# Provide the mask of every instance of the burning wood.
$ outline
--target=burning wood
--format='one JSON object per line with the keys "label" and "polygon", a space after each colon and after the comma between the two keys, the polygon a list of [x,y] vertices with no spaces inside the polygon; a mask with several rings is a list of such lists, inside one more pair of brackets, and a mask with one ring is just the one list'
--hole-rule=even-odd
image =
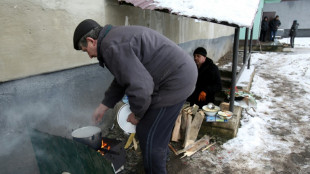
{"label": "burning wood", "polygon": [[101,142],[101,146],[99,150],[97,150],[103,157],[105,153],[109,151],[110,151],[111,147],[111,146],[106,143],[102,140]]}

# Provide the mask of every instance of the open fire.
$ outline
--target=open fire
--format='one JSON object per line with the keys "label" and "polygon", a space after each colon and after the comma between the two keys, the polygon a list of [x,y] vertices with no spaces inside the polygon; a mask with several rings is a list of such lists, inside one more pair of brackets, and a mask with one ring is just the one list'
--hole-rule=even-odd
{"label": "open fire", "polygon": [[107,143],[102,140],[101,142],[101,146],[99,150],[96,150],[103,156],[105,156],[103,155],[111,149],[111,146],[107,144]]}
{"label": "open fire", "polygon": [[101,146],[99,150],[97,150],[101,155],[112,163],[116,171],[122,170],[123,167],[126,161],[126,153],[124,147],[124,143],[121,141],[115,139],[103,138],[102,138],[101,142]]}

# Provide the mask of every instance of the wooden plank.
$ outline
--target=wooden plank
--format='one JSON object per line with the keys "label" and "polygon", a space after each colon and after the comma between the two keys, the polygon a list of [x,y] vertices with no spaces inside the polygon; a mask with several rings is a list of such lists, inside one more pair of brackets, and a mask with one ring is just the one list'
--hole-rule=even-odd
{"label": "wooden plank", "polygon": [[186,108],[182,110],[181,124],[181,128],[180,132],[181,134],[181,138],[179,139],[184,139],[185,137],[186,128],[187,124],[187,112],[188,108]]}
{"label": "wooden plank", "polygon": [[196,140],[200,129],[204,118],[204,113],[203,116],[200,112],[196,112],[196,114],[191,124],[191,126],[189,134],[189,138],[187,143],[188,145],[194,143]]}
{"label": "wooden plank", "polygon": [[184,154],[181,158],[183,158],[187,156],[191,156],[192,155],[198,151],[202,148],[209,144],[209,141],[210,137],[206,135],[205,136],[201,138],[201,139],[197,141],[193,144],[192,145],[189,149],[188,147]]}
{"label": "wooden plank", "polygon": [[201,150],[203,151],[207,150],[207,149],[216,144],[216,142],[213,143],[209,145],[203,149]]}
{"label": "wooden plank", "polygon": [[187,147],[189,144],[190,132],[191,128],[192,118],[191,114],[187,114],[187,118],[186,122],[187,121],[185,134],[183,147]]}
{"label": "wooden plank", "polygon": [[171,141],[179,142],[177,141],[179,140],[181,136],[180,133],[181,135],[180,131],[181,125],[182,112],[182,110],[179,114],[177,119],[175,123],[174,129],[173,129]]}

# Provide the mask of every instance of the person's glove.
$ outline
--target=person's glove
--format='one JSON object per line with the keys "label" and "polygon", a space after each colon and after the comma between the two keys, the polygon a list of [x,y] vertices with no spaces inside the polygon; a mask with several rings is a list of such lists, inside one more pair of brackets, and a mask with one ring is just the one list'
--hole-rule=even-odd
{"label": "person's glove", "polygon": [[207,94],[203,91],[201,91],[200,95],[199,93],[198,101],[206,101],[206,96]]}

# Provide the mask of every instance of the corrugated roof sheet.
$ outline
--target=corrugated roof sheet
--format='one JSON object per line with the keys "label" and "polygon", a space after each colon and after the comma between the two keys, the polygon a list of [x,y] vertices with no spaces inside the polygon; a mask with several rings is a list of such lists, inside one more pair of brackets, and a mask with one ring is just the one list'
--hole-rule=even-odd
{"label": "corrugated roof sheet", "polygon": [[174,14],[208,21],[222,24],[232,26],[246,27],[250,28],[253,24],[254,19],[259,5],[260,0],[117,0],[122,1],[143,9],[158,10],[164,10],[167,12]]}

